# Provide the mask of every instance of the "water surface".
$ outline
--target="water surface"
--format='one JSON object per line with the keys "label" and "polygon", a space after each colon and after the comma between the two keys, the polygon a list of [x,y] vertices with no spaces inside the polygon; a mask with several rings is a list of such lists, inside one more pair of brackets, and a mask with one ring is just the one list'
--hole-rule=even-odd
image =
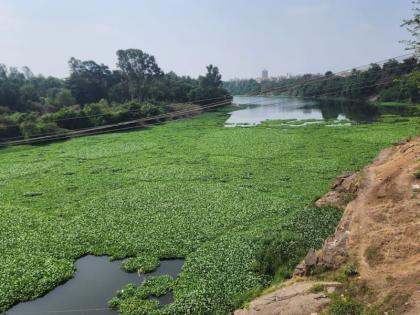
{"label": "water surface", "polygon": [[[159,267],[156,271],[147,274],[127,273],[121,269],[121,261],[110,261],[109,257],[105,256],[95,256],[89,255],[81,258],[76,261],[76,272],[74,278],[59,286],[48,293],[44,296],[32,301],[24,302],[18,304],[8,311],[6,315],[18,315],[31,314],[35,315],[48,314],[83,314],[114,315],[117,313],[107,307],[107,302],[115,295],[116,291],[121,289],[129,283],[141,284],[145,278],[150,276],[169,275],[175,278],[181,270],[184,260],[180,259],[168,260],[162,260]],[[157,299],[164,305],[171,303],[173,299],[172,292]]]}
{"label": "water surface", "polygon": [[256,96],[252,97],[244,96],[234,96],[233,103],[238,106],[238,110],[231,112],[230,116],[226,122],[226,126],[251,125],[258,124],[266,120],[288,120],[292,119],[301,120],[350,120],[356,122],[367,122],[375,120],[380,115],[377,108],[365,102],[357,101],[329,100],[309,100],[300,98],[282,97],[274,97]]}

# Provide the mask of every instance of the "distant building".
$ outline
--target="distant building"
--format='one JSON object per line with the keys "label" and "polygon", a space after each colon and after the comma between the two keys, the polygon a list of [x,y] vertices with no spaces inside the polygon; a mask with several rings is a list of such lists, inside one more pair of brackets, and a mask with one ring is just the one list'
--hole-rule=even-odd
{"label": "distant building", "polygon": [[262,69],[262,75],[261,79],[264,80],[268,80],[268,70],[264,69],[263,71]]}

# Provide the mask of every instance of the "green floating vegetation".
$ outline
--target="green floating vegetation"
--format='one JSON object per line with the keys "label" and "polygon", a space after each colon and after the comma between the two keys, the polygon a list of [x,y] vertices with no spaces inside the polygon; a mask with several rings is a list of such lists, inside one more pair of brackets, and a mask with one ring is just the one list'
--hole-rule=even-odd
{"label": "green floating vegetation", "polygon": [[[149,270],[156,265],[157,258],[185,257],[183,270],[171,286],[175,301],[161,309],[157,301],[120,298],[117,306],[123,314],[225,314],[234,308],[238,296],[267,283],[269,279],[254,267],[264,239],[268,239],[273,251],[286,252],[281,248],[290,248],[290,256],[283,257],[281,262],[290,260],[289,268],[304,252],[286,241],[302,242],[304,248],[317,247],[332,232],[340,215],[338,211],[308,208],[315,198],[327,192],[335,177],[344,171],[357,170],[375,157],[380,150],[403,138],[420,134],[420,118],[409,118],[405,121],[380,122],[354,125],[344,128],[329,128],[322,124],[286,129],[261,126],[245,128],[225,128],[226,112],[216,112],[143,130],[85,137],[48,145],[12,147],[0,150],[0,266],[0,313],[15,303],[35,298],[47,292],[73,275],[75,259],[86,254],[109,255],[116,259],[132,257],[123,264],[127,270]],[[30,197],[24,195],[29,192],[43,192]],[[64,171],[74,174],[63,176]]]}
{"label": "green floating vegetation", "polygon": [[160,261],[159,258],[150,256],[146,256],[142,255],[144,256],[139,256],[131,258],[126,259],[122,264],[122,268],[127,271],[129,272],[133,272],[148,273],[154,271],[160,265]]}
{"label": "green floating vegetation", "polygon": [[[117,295],[108,302],[110,308],[118,310],[124,314],[139,314],[135,312],[140,312],[140,314],[148,314],[147,311],[150,311],[158,313],[161,311],[159,302],[148,298],[153,297],[158,297],[164,295],[173,288],[174,283],[174,279],[169,276],[165,275],[164,276],[152,277],[146,279],[141,286],[136,286],[130,283],[117,293]],[[137,306],[137,308],[133,308],[133,304]],[[153,302],[155,303],[148,303]]]}

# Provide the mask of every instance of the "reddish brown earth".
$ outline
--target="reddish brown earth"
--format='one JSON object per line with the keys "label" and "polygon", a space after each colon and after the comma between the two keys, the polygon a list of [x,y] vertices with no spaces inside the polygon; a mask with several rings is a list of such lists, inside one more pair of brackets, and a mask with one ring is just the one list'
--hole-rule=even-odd
{"label": "reddish brown earth", "polygon": [[[387,297],[398,299],[405,304],[400,307],[402,313],[420,315],[420,180],[414,175],[419,167],[420,151],[420,138],[412,140],[382,151],[374,162],[363,170],[362,174],[363,182],[356,199],[347,205],[342,222],[348,223],[349,236],[347,246],[348,258],[357,263],[360,275],[377,294],[377,300]],[[405,303],[404,296],[410,297]]]}

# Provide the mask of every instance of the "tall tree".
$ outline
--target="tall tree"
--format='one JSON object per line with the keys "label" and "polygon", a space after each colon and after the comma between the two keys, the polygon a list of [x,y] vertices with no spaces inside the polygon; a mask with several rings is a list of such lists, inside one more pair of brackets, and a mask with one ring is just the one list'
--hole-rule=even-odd
{"label": "tall tree", "polygon": [[108,66],[91,61],[82,61],[72,57],[69,61],[70,71],[70,75],[67,81],[68,87],[78,103],[83,105],[87,103],[97,102],[101,99],[106,97],[111,84],[112,74]]}
{"label": "tall tree", "polygon": [[222,77],[220,73],[218,68],[210,64],[206,67],[207,71],[206,76],[199,76],[198,81],[198,87],[192,90],[189,94],[190,99],[191,99],[197,103],[202,105],[217,101],[217,98],[227,97],[229,94],[222,86]]}
{"label": "tall tree", "polygon": [[146,98],[150,88],[150,83],[155,79],[162,76],[162,72],[156,62],[155,57],[146,53],[139,49],[128,49],[124,50],[118,50],[117,53],[118,61],[117,65],[120,69],[125,80],[128,85],[128,89],[132,100],[137,99],[142,101]]}
{"label": "tall tree", "polygon": [[402,26],[406,27],[409,32],[412,36],[411,40],[402,41],[402,42],[407,44],[407,49],[411,50],[415,50],[416,56],[419,57],[420,55],[420,0],[414,0],[416,1],[412,1],[413,7],[413,14],[412,18],[404,20],[401,26]]}

